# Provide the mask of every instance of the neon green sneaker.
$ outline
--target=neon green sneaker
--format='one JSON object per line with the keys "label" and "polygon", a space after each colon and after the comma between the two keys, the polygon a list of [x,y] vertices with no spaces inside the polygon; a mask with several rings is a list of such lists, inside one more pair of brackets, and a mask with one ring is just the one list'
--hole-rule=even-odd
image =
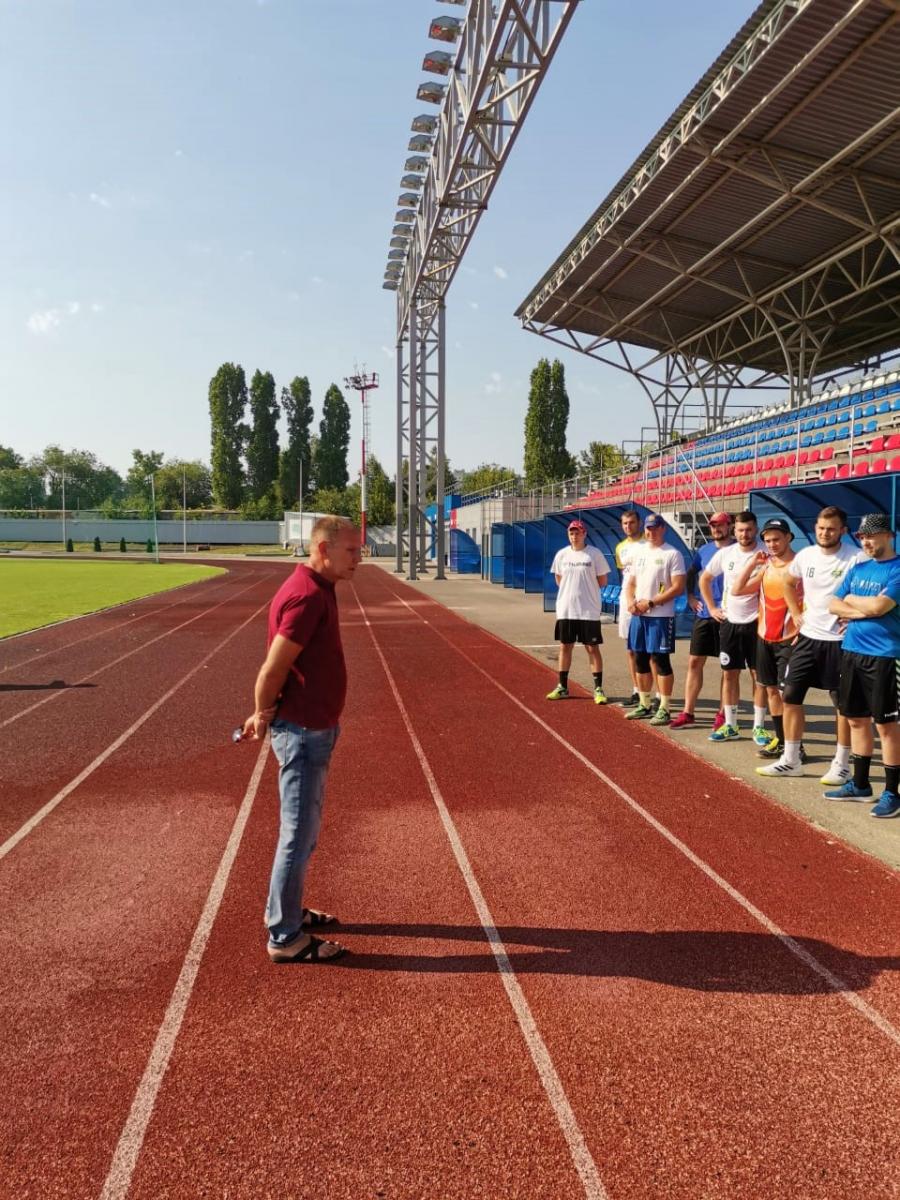
{"label": "neon green sneaker", "polygon": [[654,714],[652,707],[639,704],[626,714],[625,720],[640,720],[652,718]]}
{"label": "neon green sneaker", "polygon": [[595,687],[594,692],[594,703],[597,705],[607,705],[608,700],[602,688],[603,687]]}
{"label": "neon green sneaker", "polygon": [[553,701],[569,698],[569,693],[568,689],[560,684],[558,684],[553,690],[546,694],[546,699]]}
{"label": "neon green sneaker", "polygon": [[740,738],[739,730],[732,726],[726,724],[721,726],[710,734],[708,738],[711,742],[723,742]]}

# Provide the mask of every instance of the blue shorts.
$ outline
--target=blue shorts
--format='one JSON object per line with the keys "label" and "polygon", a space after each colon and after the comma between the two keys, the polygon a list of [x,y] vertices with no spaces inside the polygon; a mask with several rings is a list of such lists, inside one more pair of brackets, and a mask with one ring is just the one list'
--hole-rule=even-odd
{"label": "blue shorts", "polygon": [[649,654],[665,654],[674,652],[675,628],[675,617],[656,617],[640,614],[633,616],[629,628],[627,646],[628,651],[641,652]]}

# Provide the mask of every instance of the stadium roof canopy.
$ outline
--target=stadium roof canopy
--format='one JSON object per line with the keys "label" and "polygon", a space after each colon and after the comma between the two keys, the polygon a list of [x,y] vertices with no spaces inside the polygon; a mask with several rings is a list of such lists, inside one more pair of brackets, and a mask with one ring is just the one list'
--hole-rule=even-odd
{"label": "stadium roof canopy", "polygon": [[636,373],[648,387],[653,365],[668,364],[660,385],[670,392],[676,374],[686,388],[716,377],[733,387],[749,368],[758,380],[790,380],[792,400],[819,378],[866,366],[900,345],[900,0],[765,0],[516,311],[526,328]]}

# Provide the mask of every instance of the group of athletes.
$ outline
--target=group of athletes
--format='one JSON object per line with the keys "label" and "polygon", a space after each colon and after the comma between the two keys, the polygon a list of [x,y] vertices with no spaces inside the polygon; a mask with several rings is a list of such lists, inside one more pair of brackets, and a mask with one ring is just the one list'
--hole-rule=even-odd
{"label": "group of athletes", "polygon": [[[830,505],[819,512],[815,528],[816,544],[794,552],[791,526],[780,517],[766,521],[761,530],[753,512],[715,513],[709,518],[710,540],[696,551],[689,566],[680,551],[666,543],[667,523],[655,513],[642,520],[635,510],[621,515],[623,537],[614,550],[622,581],[618,627],[627,649],[633,691],[626,718],[682,730],[696,725],[695,705],[702,688],[706,659],[717,657],[721,667],[720,702],[708,740],[718,744],[739,739],[740,672],[748,669],[753,687],[753,739],[766,763],[756,768],[759,775],[789,778],[803,776],[804,701],[810,688],[827,691],[836,710],[836,745],[832,761],[822,778],[828,800],[871,802],[870,770],[877,728],[885,772],[885,790],[870,812],[876,818],[900,817],[900,558],[895,554],[892,521],[883,512],[863,516],[856,534],[862,549],[844,541],[848,520],[842,509]],[[595,704],[608,703],[603,687],[601,592],[611,571],[602,551],[588,544],[586,524],[577,517],[568,524],[568,545],[557,553],[550,568],[558,584],[555,637],[559,644],[559,682],[546,698],[557,701],[569,697],[568,679],[575,642],[585,645],[593,675]],[[676,600],[684,591],[694,616],[682,712],[671,716]]]}

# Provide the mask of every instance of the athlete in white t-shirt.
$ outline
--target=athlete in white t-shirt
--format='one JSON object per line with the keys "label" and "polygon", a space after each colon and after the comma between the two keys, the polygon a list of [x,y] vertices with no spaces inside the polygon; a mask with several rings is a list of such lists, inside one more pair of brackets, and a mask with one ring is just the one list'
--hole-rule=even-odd
{"label": "athlete in white t-shirt", "polygon": [[[632,615],[627,647],[634,653],[639,689],[639,704],[626,715],[629,720],[649,719],[652,725],[668,725],[671,719],[669,708],[674,679],[670,655],[674,651],[675,599],[685,590],[686,570],[683,557],[678,550],[664,544],[667,527],[663,518],[652,513],[644,522],[645,544],[630,551],[628,575],[625,586],[625,603]],[[660,699],[658,710],[654,715],[650,703],[654,679]]]}
{"label": "athlete in white t-shirt", "polygon": [[[734,529],[735,542],[714,555],[701,575],[699,583],[700,590],[711,616],[720,622],[720,662],[723,672],[722,702],[725,713],[725,723],[708,736],[711,741],[722,742],[739,738],[737,721],[740,687],[740,672],[745,666],[749,669],[754,688],[754,713],[753,740],[758,746],[770,745],[771,735],[765,730],[766,690],[757,685],[755,668],[759,601],[758,591],[748,595],[733,596],[732,590],[745,571],[749,563],[763,548],[758,540],[758,524],[755,516],[750,510],[736,514]],[[721,605],[715,602],[712,589],[712,579],[723,575],[723,593]]]}
{"label": "athlete in white t-shirt", "polygon": [[815,527],[816,544],[800,550],[791,562],[785,583],[797,594],[802,588],[802,618],[798,623],[799,631],[786,672],[783,692],[785,741],[784,752],[778,761],[757,771],[763,775],[794,777],[802,775],[799,749],[805,726],[803,703],[810,687],[828,691],[836,710],[836,750],[832,763],[820,781],[827,785],[842,785],[851,779],[849,722],[837,712],[838,689],[840,680],[842,632],[839,618],[830,613],[829,604],[849,568],[867,557],[854,546],[841,543],[846,530],[846,514],[839,508],[830,505],[819,512]]}
{"label": "athlete in white t-shirt", "polygon": [[[622,531],[625,536],[615,547],[615,565],[619,568],[621,589],[619,605],[618,624],[619,635],[627,646],[628,632],[632,616],[624,602],[624,594],[628,571],[630,555],[634,548],[642,546],[644,541],[640,515],[636,510],[630,509],[622,514],[620,520]],[[638,686],[633,652],[626,649],[632,685],[631,705],[635,707],[638,703]]]}
{"label": "athlete in white t-shirt", "polygon": [[585,645],[593,675],[595,704],[607,704],[607,699],[602,688],[601,621],[602,607],[600,589],[605,585],[609,572],[608,562],[600,551],[586,544],[586,527],[580,519],[574,519],[568,526],[569,546],[558,551],[550,568],[557,584],[555,639],[559,642],[559,683],[546,697],[551,700],[568,699],[568,679],[574,643],[579,642]]}

